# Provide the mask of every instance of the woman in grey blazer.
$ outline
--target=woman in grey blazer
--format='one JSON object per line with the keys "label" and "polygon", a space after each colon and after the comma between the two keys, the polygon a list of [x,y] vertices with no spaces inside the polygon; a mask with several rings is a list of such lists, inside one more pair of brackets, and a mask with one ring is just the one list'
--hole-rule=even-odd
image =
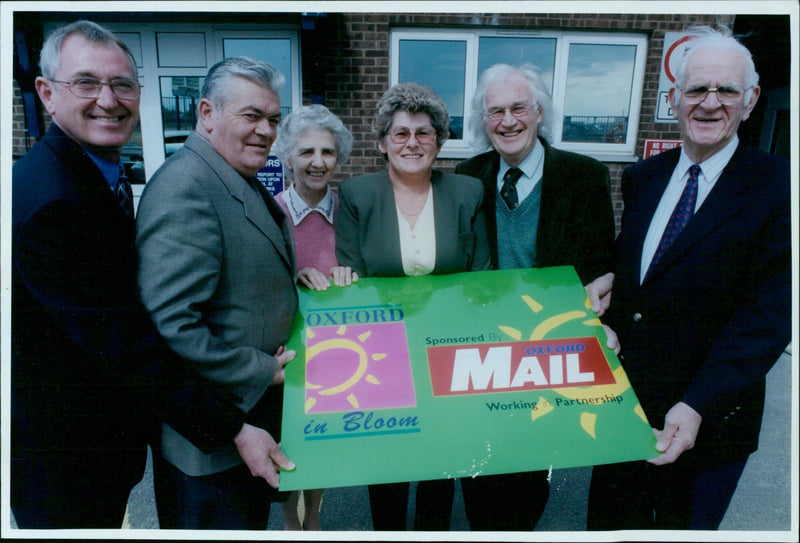
{"label": "woman in grey blazer", "polygon": [[[483,188],[480,181],[468,176],[444,173],[433,169],[433,164],[449,133],[449,117],[444,103],[432,90],[414,83],[395,85],[385,93],[379,102],[375,128],[379,141],[378,146],[388,164],[386,170],[345,180],[339,186],[339,213],[336,225],[336,251],[339,265],[351,267],[361,277],[380,277],[453,273],[474,270],[489,270],[490,256],[482,208]],[[453,480],[421,481],[417,486],[415,525],[416,530],[448,530],[454,489]],[[405,530],[409,483],[370,485],[369,490],[374,530]]]}

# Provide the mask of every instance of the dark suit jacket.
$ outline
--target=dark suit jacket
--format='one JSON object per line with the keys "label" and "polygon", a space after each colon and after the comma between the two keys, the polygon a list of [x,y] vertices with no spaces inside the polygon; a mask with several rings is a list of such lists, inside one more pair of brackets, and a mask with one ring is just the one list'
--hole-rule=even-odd
{"label": "dark suit jacket", "polygon": [[[139,255],[139,284],[142,300],[161,334],[173,350],[196,372],[250,416],[255,411],[265,416],[248,422],[267,430],[276,440],[280,440],[280,410],[282,403],[282,387],[269,387],[278,366],[274,353],[287,341],[297,307],[293,239],[288,218],[268,193],[257,191],[258,181],[251,179],[251,186],[204,138],[193,132],[182,148],[160,167],[145,187],[138,209],[136,243]],[[209,454],[195,447],[177,429],[166,425],[162,430],[163,456],[190,476],[200,476],[220,472],[243,462],[234,445]]]}
{"label": "dark suit jacket", "polygon": [[[537,267],[573,265],[584,284],[610,271],[615,235],[615,224],[611,200],[608,168],[597,160],[578,154],[556,149],[540,138],[545,151],[540,212],[536,244]],[[464,161],[456,166],[456,172],[481,179],[485,188],[484,207],[493,268],[498,266],[496,221],[497,179],[500,163],[500,155],[493,150]]]}
{"label": "dark suit jacket", "polygon": [[677,148],[627,168],[621,181],[625,206],[615,269],[616,274],[610,308],[606,320],[619,335],[624,367],[652,426],[663,429],[663,417],[672,406],[682,400],[703,416],[696,447],[683,455],[686,461],[712,464],[744,457],[756,449],[763,410],[765,375],[791,340],[791,261],[789,161],[739,147],[702,206],[641,286],[639,282],[642,247],[652,217],[681,153]]}
{"label": "dark suit jacket", "polygon": [[[397,213],[388,171],[384,171],[360,176],[340,182],[338,189],[340,201],[336,226],[336,253],[340,265],[350,266],[364,277],[404,276],[400,249]],[[440,274],[489,269],[489,253],[483,212],[481,208],[482,188],[476,179],[460,175],[448,174],[433,170],[431,179],[433,194],[436,241],[436,260],[433,274]]]}
{"label": "dark suit jacket", "polygon": [[[143,474],[148,434],[155,420],[162,417],[181,429],[199,446],[210,450],[230,441],[243,424],[244,414],[184,370],[159,337],[137,295],[134,221],[126,218],[108,184],[90,157],[53,123],[43,140],[13,166],[12,291],[12,416],[11,437],[12,457],[22,463],[49,452],[86,458],[86,463],[110,479],[126,478],[134,485]],[[81,482],[86,473],[63,474]],[[33,480],[21,484],[39,484],[36,474]],[[199,413],[216,414],[203,420]]]}

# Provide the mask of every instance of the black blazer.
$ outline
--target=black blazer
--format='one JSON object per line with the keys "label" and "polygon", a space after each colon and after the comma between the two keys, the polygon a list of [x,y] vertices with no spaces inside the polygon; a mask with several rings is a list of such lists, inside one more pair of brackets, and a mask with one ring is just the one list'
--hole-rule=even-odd
{"label": "black blazer", "polygon": [[[211,449],[230,441],[243,424],[244,413],[199,383],[196,377],[185,371],[162,342],[137,296],[134,222],[125,216],[107,183],[91,158],[53,123],[43,140],[13,166],[12,252],[11,449],[13,458],[24,459],[41,452],[55,451],[86,457],[88,465],[107,466],[108,476],[117,480],[126,477],[134,484],[141,479],[146,455],[146,443],[155,421],[163,417],[180,428],[200,446]],[[122,464],[119,457],[109,460],[112,454],[121,454],[129,460]]]}
{"label": "black blazer", "polygon": [[[336,226],[336,253],[340,265],[350,266],[364,277],[404,276],[401,256],[397,213],[388,171],[384,171],[360,176],[340,182],[338,189],[340,201]],[[436,242],[436,259],[433,274],[440,274],[489,269],[490,262],[484,216],[481,206],[484,191],[477,180],[463,175],[447,174],[433,169],[431,180],[433,195]]]}
{"label": "black blazer", "polygon": [[703,416],[695,448],[685,453],[686,461],[713,464],[744,457],[757,447],[764,402],[765,375],[791,340],[791,246],[789,161],[739,146],[702,206],[641,286],[639,282],[643,242],[656,207],[678,161],[681,150],[668,151],[627,168],[621,181],[625,206],[615,268],[615,279],[610,309],[605,319],[618,334],[622,347],[623,364],[652,426],[662,428],[666,411],[682,400]]}
{"label": "black blazer", "polygon": [[[573,265],[584,284],[610,271],[615,235],[615,225],[610,193],[609,171],[605,165],[589,157],[556,149],[540,138],[545,151],[540,212],[536,244],[537,267]],[[500,155],[493,150],[464,161],[456,166],[455,172],[482,179],[485,192],[484,207],[493,268],[497,268],[497,228],[496,221],[497,179],[500,163]]]}

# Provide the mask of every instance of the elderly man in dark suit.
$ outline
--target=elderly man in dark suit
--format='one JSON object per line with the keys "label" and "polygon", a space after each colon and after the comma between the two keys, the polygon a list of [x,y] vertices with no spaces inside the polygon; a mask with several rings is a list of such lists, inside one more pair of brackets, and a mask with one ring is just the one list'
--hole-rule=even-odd
{"label": "elderly man in dark suit", "polygon": [[42,76],[36,79],[37,91],[53,122],[43,140],[13,166],[13,193],[11,359],[11,507],[19,528],[120,528],[131,488],[143,477],[149,439],[162,417],[204,450],[213,450],[234,439],[244,423],[244,412],[185,370],[159,337],[137,295],[135,233],[130,185],[121,173],[120,152],[138,123],[140,90],[134,59],[124,44],[104,28],[84,20],[56,29],[45,41],[41,55]]}
{"label": "elderly man in dark suit", "polygon": [[246,57],[232,57],[211,67],[201,92],[196,129],[183,146],[155,174],[142,194],[137,221],[137,245],[140,259],[139,278],[142,299],[162,336],[191,368],[247,413],[242,433],[230,445],[208,454],[191,444],[179,430],[165,423],[162,429],[162,446],[154,467],[156,498],[161,528],[266,529],[270,502],[278,499],[279,469],[294,468],[279,447],[284,366],[295,354],[284,349],[297,308],[293,238],[287,216],[254,176],[265,164],[280,118],[279,90],[285,78],[270,65]]}
{"label": "elderly man in dark suit", "polygon": [[[791,246],[789,161],[741,146],[736,133],[740,123],[748,118],[759,96],[758,77],[750,53],[724,28],[717,32],[707,27],[692,30],[669,97],[684,138],[684,147],[661,154],[625,169],[622,180],[625,207],[613,280],[613,292],[605,319],[619,335],[623,365],[658,438],[657,449],[663,453],[653,460],[594,467],[590,491],[588,529],[718,529],[750,453],[757,448],[764,403],[765,376],[791,339]],[[602,310],[597,287],[613,278],[607,275],[588,289],[597,309]]]}
{"label": "elderly man in dark suit", "polygon": [[[610,193],[608,168],[600,162],[582,155],[553,148],[547,141],[553,119],[551,96],[542,79],[531,65],[515,67],[499,63],[481,74],[472,102],[473,118],[472,122],[473,140],[480,146],[492,146],[492,150],[466,160],[456,167],[456,172],[482,179],[484,186],[484,206],[493,268],[504,269],[572,265],[584,283],[610,271],[615,229]],[[533,530],[543,511],[549,495],[548,471],[478,477],[462,481],[467,516],[472,530]]]}

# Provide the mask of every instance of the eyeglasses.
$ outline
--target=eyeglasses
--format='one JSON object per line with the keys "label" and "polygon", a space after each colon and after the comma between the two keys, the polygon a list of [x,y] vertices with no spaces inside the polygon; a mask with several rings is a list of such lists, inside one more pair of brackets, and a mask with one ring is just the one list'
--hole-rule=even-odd
{"label": "eyeglasses", "polygon": [[52,80],[51,81],[67,85],[70,92],[75,96],[79,98],[97,98],[100,94],[103,85],[108,85],[115,96],[121,100],[130,100],[138,98],[140,94],[141,85],[136,81],[128,79],[115,79],[110,82],[103,82],[95,78],[87,77],[75,77],[68,81]]}
{"label": "eyeglasses", "polygon": [[691,104],[697,104],[702,103],[710,92],[715,92],[717,96],[717,100],[724,105],[734,105],[740,103],[745,92],[751,88],[744,89],[734,86],[727,86],[712,88],[704,86],[691,86],[682,91],[682,98]]}
{"label": "eyeglasses", "polygon": [[521,104],[517,104],[507,108],[495,107],[491,108],[483,114],[484,118],[492,122],[500,122],[505,118],[506,112],[510,112],[513,117],[518,119],[522,119],[528,116],[533,109],[533,105]]}
{"label": "eyeglasses", "polygon": [[[405,144],[410,138],[412,134],[409,129],[400,127],[389,131],[388,135],[391,141],[396,144]],[[428,144],[434,141],[436,137],[436,131],[432,128],[420,128],[413,133],[414,136],[417,142],[421,144]]]}

